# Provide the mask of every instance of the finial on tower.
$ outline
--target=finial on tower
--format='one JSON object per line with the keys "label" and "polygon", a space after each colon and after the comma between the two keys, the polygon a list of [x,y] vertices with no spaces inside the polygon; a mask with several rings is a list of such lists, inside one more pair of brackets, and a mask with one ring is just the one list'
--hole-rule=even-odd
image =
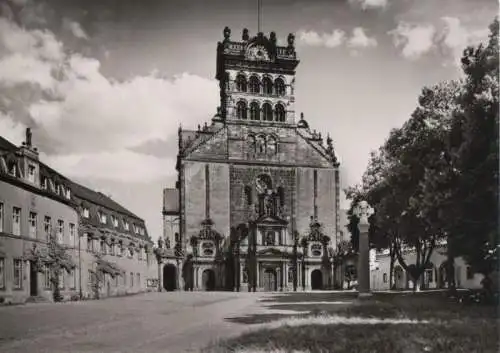
{"label": "finial on tower", "polygon": [[229,41],[231,33],[230,27],[226,26],[223,31],[224,39],[225,41]]}

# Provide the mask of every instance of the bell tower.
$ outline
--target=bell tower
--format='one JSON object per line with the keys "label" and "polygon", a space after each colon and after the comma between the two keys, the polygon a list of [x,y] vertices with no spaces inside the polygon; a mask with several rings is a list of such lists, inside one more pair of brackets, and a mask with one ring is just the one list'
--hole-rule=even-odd
{"label": "bell tower", "polygon": [[218,43],[217,50],[217,63],[216,78],[219,82],[221,114],[226,123],[232,123],[267,126],[276,125],[295,125],[294,95],[295,71],[299,61],[296,56],[294,36],[291,32],[287,39],[287,46],[278,46],[276,32],[271,32],[268,37],[261,32],[252,38],[246,28],[242,31],[241,41],[232,41],[231,36],[231,30],[226,26],[223,31],[224,40]]}

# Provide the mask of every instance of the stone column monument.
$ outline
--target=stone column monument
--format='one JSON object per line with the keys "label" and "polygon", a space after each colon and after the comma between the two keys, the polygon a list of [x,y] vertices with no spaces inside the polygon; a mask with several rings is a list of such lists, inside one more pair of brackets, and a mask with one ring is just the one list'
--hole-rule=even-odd
{"label": "stone column monument", "polygon": [[370,275],[369,246],[369,239],[368,234],[370,225],[368,219],[374,212],[373,208],[365,201],[361,201],[355,206],[354,213],[359,219],[358,227],[359,231],[359,244],[358,267],[357,271],[358,283],[358,297],[366,297],[371,296],[370,289]]}

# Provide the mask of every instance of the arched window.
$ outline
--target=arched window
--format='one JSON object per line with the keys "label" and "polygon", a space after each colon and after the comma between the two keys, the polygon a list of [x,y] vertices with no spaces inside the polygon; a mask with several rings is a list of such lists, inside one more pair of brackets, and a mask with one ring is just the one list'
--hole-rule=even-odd
{"label": "arched window", "polygon": [[246,102],[242,101],[239,101],[237,104],[237,118],[240,119],[246,120],[247,118],[247,106]]}
{"label": "arched window", "polygon": [[285,109],[283,105],[278,103],[275,107],[275,121],[281,122],[285,122],[286,117],[285,113]]}
{"label": "arched window", "polygon": [[267,103],[264,103],[262,107],[263,115],[263,120],[268,121],[273,121],[273,113],[272,109],[271,104]]}
{"label": "arched window", "polygon": [[271,136],[269,136],[267,140],[267,151],[270,156],[272,156],[276,154],[277,152],[277,142],[275,137]]}
{"label": "arched window", "polygon": [[214,250],[215,246],[214,246],[213,242],[203,242],[201,246],[202,248],[202,252],[203,256],[213,256],[214,254]]}
{"label": "arched window", "polygon": [[270,78],[265,76],[262,82],[263,88],[263,94],[270,95],[274,94],[273,93],[273,84]]}
{"label": "arched window", "polygon": [[250,105],[250,119],[253,120],[260,120],[260,111],[259,104],[256,102],[252,102]]}
{"label": "arched window", "polygon": [[279,78],[277,78],[274,83],[275,89],[276,94],[279,96],[284,96],[286,93],[285,83],[284,83],[283,79]]}
{"label": "arched window", "polygon": [[257,94],[260,93],[260,83],[258,77],[254,76],[252,76],[249,81],[250,90],[250,94],[251,93]]}
{"label": "arched window", "polygon": [[245,200],[247,205],[251,205],[253,200],[252,197],[252,188],[248,185],[244,187]]}
{"label": "arched window", "polygon": [[255,153],[256,151],[256,141],[255,136],[251,135],[249,136],[248,137],[248,151],[251,153]]}
{"label": "arched window", "polygon": [[247,90],[247,82],[246,77],[242,74],[238,74],[236,78],[236,87],[238,91],[242,92],[246,92]]}
{"label": "arched window", "polygon": [[266,143],[265,136],[261,135],[257,137],[257,153],[261,154],[265,153],[266,147]]}

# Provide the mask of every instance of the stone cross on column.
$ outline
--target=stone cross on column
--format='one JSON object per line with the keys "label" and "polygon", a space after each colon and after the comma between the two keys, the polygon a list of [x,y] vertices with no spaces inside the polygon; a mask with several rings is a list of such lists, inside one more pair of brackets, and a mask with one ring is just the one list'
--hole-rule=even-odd
{"label": "stone cross on column", "polygon": [[363,297],[370,296],[370,276],[369,247],[369,239],[368,234],[370,225],[368,219],[374,212],[374,209],[365,201],[361,201],[354,208],[354,213],[359,219],[358,227],[359,231],[359,241],[358,264],[358,293],[359,297]]}

